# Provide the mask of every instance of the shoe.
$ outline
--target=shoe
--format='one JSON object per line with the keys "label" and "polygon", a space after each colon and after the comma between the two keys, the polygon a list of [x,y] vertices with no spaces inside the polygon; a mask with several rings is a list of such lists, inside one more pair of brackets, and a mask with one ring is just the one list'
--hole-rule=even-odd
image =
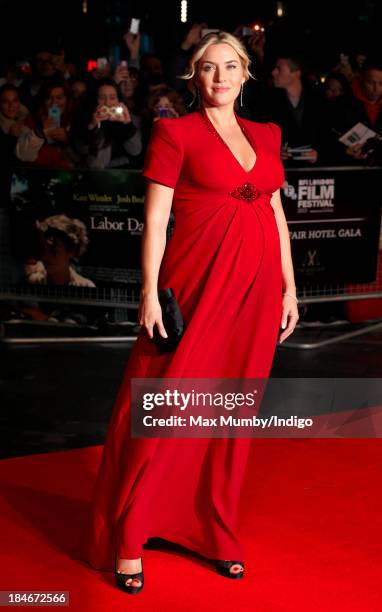
{"label": "shoe", "polygon": [[[131,594],[135,594],[139,592],[143,589],[144,583],[143,558],[141,558],[142,571],[134,574],[129,574],[123,573],[115,569],[115,576],[117,587],[127,593]],[[126,581],[130,578],[135,578],[141,581],[141,585],[135,587],[132,583],[130,584],[126,584]]]}
{"label": "shoe", "polygon": [[[232,560],[216,560],[215,563],[216,569],[219,574],[224,576],[228,578],[239,579],[243,577],[244,571],[244,564],[242,561]],[[231,566],[238,564],[242,566],[243,570],[233,573],[230,570]]]}

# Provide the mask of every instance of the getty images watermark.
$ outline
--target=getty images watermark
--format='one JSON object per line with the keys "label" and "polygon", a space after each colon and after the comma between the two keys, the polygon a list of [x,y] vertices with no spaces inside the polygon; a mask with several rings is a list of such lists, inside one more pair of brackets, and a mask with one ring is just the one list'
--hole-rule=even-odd
{"label": "getty images watermark", "polygon": [[[382,418],[382,412],[378,410],[378,403],[382,410],[382,379],[357,379],[357,395],[349,387],[349,379],[251,379],[143,378],[132,378],[131,383],[131,433],[133,437],[168,437],[172,438],[229,437],[378,437],[378,427],[370,428],[370,413],[361,412],[367,406]],[[367,419],[369,435],[364,436],[365,428],[356,426]],[[360,393],[360,380],[362,389]]]}

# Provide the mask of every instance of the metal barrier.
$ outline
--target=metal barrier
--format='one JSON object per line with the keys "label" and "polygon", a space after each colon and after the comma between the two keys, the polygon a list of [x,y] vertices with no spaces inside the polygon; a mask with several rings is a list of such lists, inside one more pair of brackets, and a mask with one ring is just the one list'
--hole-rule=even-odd
{"label": "metal barrier", "polygon": [[[301,305],[315,303],[361,300],[382,298],[382,251],[380,251],[376,281],[372,283],[360,285],[343,285],[335,284],[322,287],[304,287],[297,293],[299,301]],[[378,322],[372,322],[364,324],[362,328],[345,332],[339,332],[333,337],[322,340],[312,341],[298,341],[288,340],[284,341],[283,346],[289,348],[312,349],[319,348],[333,344],[359,336],[367,333],[382,330],[382,321]]]}

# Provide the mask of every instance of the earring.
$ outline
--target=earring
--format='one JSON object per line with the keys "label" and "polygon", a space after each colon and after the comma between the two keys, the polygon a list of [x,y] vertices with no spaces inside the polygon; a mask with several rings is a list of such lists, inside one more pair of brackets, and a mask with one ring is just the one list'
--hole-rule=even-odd
{"label": "earring", "polygon": [[187,105],[187,108],[190,108],[194,103],[196,98],[194,93],[193,98],[190,103],[190,104]]}
{"label": "earring", "polygon": [[242,108],[243,104],[243,83],[241,84],[240,99],[240,105]]}
{"label": "earring", "polygon": [[197,97],[198,103],[200,106],[200,96],[199,89],[197,88],[195,88],[197,92],[197,96],[196,97],[194,92],[193,97],[193,98],[189,105],[187,105],[187,108],[190,108],[195,102]]}

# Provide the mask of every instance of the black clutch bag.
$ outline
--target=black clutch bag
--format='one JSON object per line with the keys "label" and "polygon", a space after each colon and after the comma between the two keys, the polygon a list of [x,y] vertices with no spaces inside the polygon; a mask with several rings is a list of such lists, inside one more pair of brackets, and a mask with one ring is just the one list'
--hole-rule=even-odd
{"label": "black clutch bag", "polygon": [[168,336],[167,338],[161,336],[156,325],[154,325],[153,332],[153,340],[161,353],[171,352],[175,350],[184,332],[185,324],[180,309],[173,291],[171,288],[166,288],[158,290],[158,297],[162,312],[162,321]]}

